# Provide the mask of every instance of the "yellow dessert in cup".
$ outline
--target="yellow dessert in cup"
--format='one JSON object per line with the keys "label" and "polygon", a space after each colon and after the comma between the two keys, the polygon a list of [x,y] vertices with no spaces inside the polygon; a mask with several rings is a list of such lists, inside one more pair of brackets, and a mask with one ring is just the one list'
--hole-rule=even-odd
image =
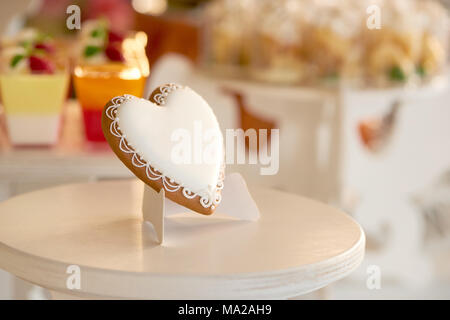
{"label": "yellow dessert in cup", "polygon": [[9,40],[2,44],[1,57],[0,90],[7,124],[9,138],[12,145],[51,145],[57,143],[63,107],[67,94],[69,79],[67,69],[55,48],[53,41],[37,33],[26,30],[28,37],[24,39],[19,36],[16,42]]}

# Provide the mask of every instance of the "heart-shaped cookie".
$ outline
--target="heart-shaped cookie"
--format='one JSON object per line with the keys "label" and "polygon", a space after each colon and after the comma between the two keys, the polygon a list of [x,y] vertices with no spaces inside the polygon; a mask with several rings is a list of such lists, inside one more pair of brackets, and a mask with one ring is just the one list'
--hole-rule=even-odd
{"label": "heart-shaped cookie", "polygon": [[105,138],[117,156],[134,174],[148,185],[157,191],[164,187],[166,196],[173,201],[199,213],[207,215],[212,214],[220,202],[224,176],[224,160],[223,137],[217,120],[212,110],[206,101],[190,88],[174,84],[168,84],[155,89],[148,100],[128,95],[116,97],[109,101],[103,110],[102,121],[102,127]]}

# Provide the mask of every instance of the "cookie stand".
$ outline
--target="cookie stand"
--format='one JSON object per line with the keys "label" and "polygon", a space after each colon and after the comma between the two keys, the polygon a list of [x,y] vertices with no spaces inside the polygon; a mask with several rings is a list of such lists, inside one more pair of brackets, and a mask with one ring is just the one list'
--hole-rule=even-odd
{"label": "cookie stand", "polygon": [[[229,218],[247,221],[255,221],[259,219],[259,211],[247,188],[245,181],[241,175],[236,172],[226,177],[227,182],[222,192],[222,201],[219,206],[215,215],[226,219]],[[165,198],[165,189],[163,188],[158,192],[144,184],[144,192],[142,209],[143,215],[143,220],[152,224],[156,234],[157,241],[162,245],[164,241],[164,220],[166,216],[181,214],[190,210],[175,203]]]}
{"label": "cookie stand", "polygon": [[[66,185],[37,191],[12,198],[0,204],[0,267],[20,278],[51,290],[53,298],[192,299],[243,299],[292,298],[321,288],[353,272],[363,259],[365,239],[362,229],[347,214],[318,202],[276,190],[250,186],[247,194],[238,188],[245,188],[245,183],[239,175],[228,175],[225,182],[233,188],[224,188],[222,204],[212,216],[205,216],[188,212],[187,208],[175,206],[161,195],[147,190],[143,197],[143,183],[138,180],[128,180]],[[156,229],[164,230],[165,236],[158,240],[151,225],[143,220],[143,211],[146,220],[151,220]],[[233,208],[247,208],[241,212],[230,210],[229,204]],[[253,215],[243,215],[249,209]],[[233,193],[231,202],[226,199]],[[259,211],[259,220],[254,214]],[[160,226],[154,218],[159,218]]]}

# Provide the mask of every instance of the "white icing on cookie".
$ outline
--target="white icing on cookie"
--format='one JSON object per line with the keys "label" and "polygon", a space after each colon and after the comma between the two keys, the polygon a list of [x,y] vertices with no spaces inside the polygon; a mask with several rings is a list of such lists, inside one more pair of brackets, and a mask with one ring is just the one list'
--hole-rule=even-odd
{"label": "white icing on cookie", "polygon": [[[112,100],[113,104],[106,111],[107,116],[113,121],[110,127],[110,133],[121,139],[119,145],[121,152],[132,153],[132,164],[139,168],[146,167],[147,177],[151,180],[161,180],[166,191],[174,192],[183,187],[182,194],[190,200],[200,195],[200,203],[205,208],[217,206],[221,199],[219,190],[223,187],[224,169],[223,137],[218,122],[211,108],[203,98],[189,88],[176,85],[169,85],[161,88],[162,93],[154,98],[162,107],[147,100],[128,95],[117,97]],[[217,161],[181,163],[175,163],[172,158],[172,151],[175,143],[172,139],[175,131],[181,129],[189,132],[193,138],[198,130],[198,124],[201,124],[202,132],[208,132],[210,136],[207,143],[214,150]]]}

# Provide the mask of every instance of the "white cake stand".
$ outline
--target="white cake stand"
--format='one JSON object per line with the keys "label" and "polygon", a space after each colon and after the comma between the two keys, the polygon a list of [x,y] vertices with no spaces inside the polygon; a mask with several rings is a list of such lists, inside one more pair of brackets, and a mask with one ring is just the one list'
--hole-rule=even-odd
{"label": "white cake stand", "polygon": [[[361,263],[364,254],[365,236],[360,226],[344,213],[320,203],[294,195],[269,189],[249,188],[261,211],[261,219],[256,222],[246,222],[227,219],[214,215],[209,217],[187,213],[166,219],[166,239],[163,246],[157,245],[152,227],[142,221],[141,207],[143,184],[136,180],[67,185],[18,196],[0,204],[0,267],[25,280],[51,290],[54,298],[121,298],[156,299],[256,299],[293,297],[319,289],[349,274]],[[68,289],[67,282],[79,275],[80,288]],[[72,273],[79,267],[80,273]]]}

